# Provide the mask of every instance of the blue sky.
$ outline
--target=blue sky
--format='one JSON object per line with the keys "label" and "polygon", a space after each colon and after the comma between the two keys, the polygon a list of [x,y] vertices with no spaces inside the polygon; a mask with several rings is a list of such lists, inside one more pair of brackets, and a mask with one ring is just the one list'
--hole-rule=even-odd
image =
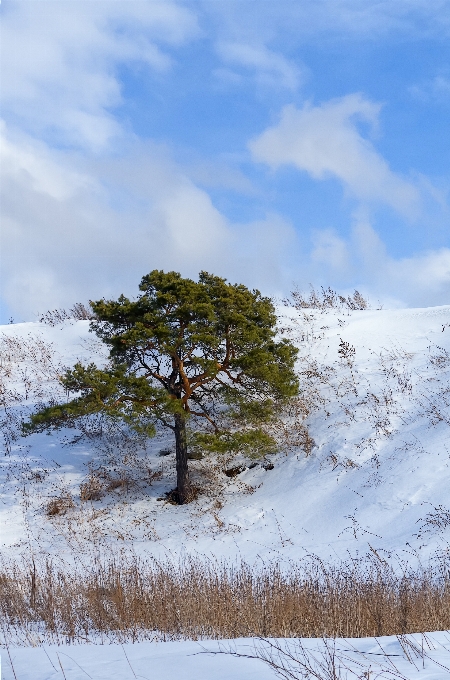
{"label": "blue sky", "polygon": [[141,276],[154,268],[174,269],[194,278],[202,268],[278,296],[288,293],[292,286],[330,285],[346,292],[358,288],[386,306],[421,306],[450,303],[450,131],[450,2],[446,0],[217,0],[186,2],[121,0],[3,1],[2,6],[2,138],[1,321],[34,319],[40,311],[100,297],[135,293]]}

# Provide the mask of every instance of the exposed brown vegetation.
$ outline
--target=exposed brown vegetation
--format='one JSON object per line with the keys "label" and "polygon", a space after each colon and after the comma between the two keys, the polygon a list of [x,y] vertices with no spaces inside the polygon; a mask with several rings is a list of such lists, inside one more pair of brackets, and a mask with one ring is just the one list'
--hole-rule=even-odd
{"label": "exposed brown vegetation", "polygon": [[329,309],[364,310],[371,308],[369,302],[359,291],[355,290],[352,296],[349,295],[346,297],[339,294],[330,287],[326,288],[322,287],[319,292],[311,285],[309,293],[302,292],[299,288],[295,288],[291,293],[291,297],[284,301],[286,305],[291,306],[291,305],[300,310],[307,309],[318,309],[324,311]]}
{"label": "exposed brown vegetation", "polygon": [[226,476],[230,478],[234,478],[235,477],[245,470],[245,466],[241,465],[226,469],[222,470]]}
{"label": "exposed brown vegetation", "polygon": [[44,323],[51,326],[55,326],[63,323],[69,320],[93,320],[95,316],[91,309],[89,309],[82,303],[76,303],[69,310],[63,309],[58,309],[50,310],[39,316],[39,322]]}
{"label": "exposed brown vegetation", "polygon": [[3,568],[0,577],[0,601],[2,628],[9,641],[27,643],[31,641],[92,640],[107,636],[109,640],[231,638],[255,636],[272,637],[319,637],[324,636],[359,637],[401,634],[450,628],[450,581],[446,568],[437,573],[427,570],[397,576],[387,564],[374,560],[361,565],[327,568],[318,562],[311,561],[308,566],[284,572],[275,564],[257,572],[244,563],[234,567],[188,560],[179,565],[138,562],[102,564],[94,560],[87,568],[76,570],[61,569],[48,563],[39,567],[12,565]]}
{"label": "exposed brown vegetation", "polygon": [[45,509],[47,517],[52,517],[58,515],[63,515],[70,509],[74,507],[73,498],[68,494],[63,494],[63,495],[56,497],[50,499],[46,505]]}
{"label": "exposed brown vegetation", "polygon": [[[91,474],[86,481],[80,484],[80,501],[91,501],[99,500],[103,497],[105,490],[105,484],[96,476]],[[120,480],[119,483],[120,486]]]}

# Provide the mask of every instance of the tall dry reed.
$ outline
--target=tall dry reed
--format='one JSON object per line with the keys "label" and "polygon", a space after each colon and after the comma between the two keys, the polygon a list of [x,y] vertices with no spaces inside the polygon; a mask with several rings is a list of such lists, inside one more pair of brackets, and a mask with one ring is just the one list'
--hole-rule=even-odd
{"label": "tall dry reed", "polygon": [[444,566],[438,571],[429,569],[399,574],[386,564],[369,561],[361,564],[327,567],[315,560],[284,572],[276,563],[257,571],[244,563],[234,566],[216,563],[186,560],[177,565],[136,560],[126,563],[97,561],[86,568],[61,569],[49,562],[36,566],[12,564],[3,567],[0,577],[0,613],[4,638],[13,643],[29,643],[98,640],[100,636],[113,640],[230,638],[256,636],[267,637],[359,637],[401,634],[450,628],[450,577]]}

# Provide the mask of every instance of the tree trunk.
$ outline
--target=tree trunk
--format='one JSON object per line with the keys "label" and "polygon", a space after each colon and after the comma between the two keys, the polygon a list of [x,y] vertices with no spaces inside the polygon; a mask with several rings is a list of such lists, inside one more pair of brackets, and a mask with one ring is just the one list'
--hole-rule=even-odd
{"label": "tree trunk", "polygon": [[183,504],[188,503],[191,499],[192,492],[189,478],[188,463],[188,457],[185,418],[183,414],[175,414],[174,418],[175,422],[176,456],[177,486],[177,500],[179,504]]}

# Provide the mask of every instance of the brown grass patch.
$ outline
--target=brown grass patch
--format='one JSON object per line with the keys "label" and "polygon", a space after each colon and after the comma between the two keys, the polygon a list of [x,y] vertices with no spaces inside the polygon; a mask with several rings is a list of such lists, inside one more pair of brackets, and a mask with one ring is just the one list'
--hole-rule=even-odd
{"label": "brown grass patch", "polygon": [[141,562],[137,559],[127,564],[93,562],[87,567],[69,571],[48,563],[34,567],[14,564],[2,569],[0,575],[0,613],[3,631],[8,640],[28,644],[38,636],[41,641],[95,640],[105,636],[110,640],[231,638],[255,636],[268,637],[367,637],[450,629],[450,580],[447,569],[436,572],[425,570],[398,575],[387,565],[371,561],[364,564],[327,568],[316,562],[284,572],[275,564],[257,572],[245,563],[235,566],[187,560],[179,565]]}
{"label": "brown grass patch", "polygon": [[105,490],[105,485],[103,481],[98,477],[92,474],[90,474],[86,481],[80,484],[80,501],[95,501],[100,500],[104,496]]}
{"label": "brown grass patch", "polygon": [[50,499],[46,505],[45,510],[47,516],[50,517],[60,515],[64,515],[70,509],[74,507],[73,499],[69,494],[65,494],[60,496],[56,497]]}

